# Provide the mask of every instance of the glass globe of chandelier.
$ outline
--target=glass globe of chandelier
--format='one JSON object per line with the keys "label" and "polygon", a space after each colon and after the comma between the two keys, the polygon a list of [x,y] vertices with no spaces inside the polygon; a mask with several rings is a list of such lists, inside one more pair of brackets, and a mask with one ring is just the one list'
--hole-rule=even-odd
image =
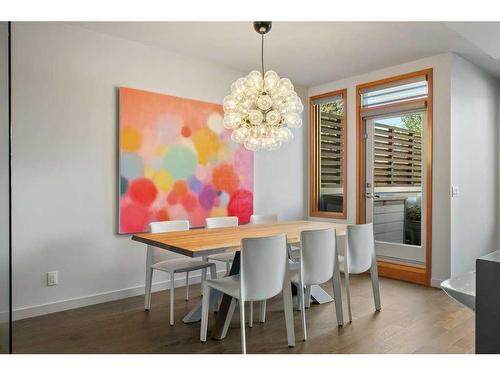
{"label": "glass globe of chandelier", "polygon": [[300,99],[294,90],[293,85],[289,79],[281,77],[274,71],[264,71],[264,35],[272,28],[272,22],[254,22],[254,28],[261,36],[261,72],[254,70],[245,77],[240,78],[231,85],[231,93],[224,98],[223,106],[224,112],[224,127],[233,130],[231,136],[232,140],[243,145],[247,149],[252,151],[261,150],[274,150],[280,147],[283,142],[289,142],[294,138],[290,128],[299,128],[302,124],[301,114],[304,108]]}

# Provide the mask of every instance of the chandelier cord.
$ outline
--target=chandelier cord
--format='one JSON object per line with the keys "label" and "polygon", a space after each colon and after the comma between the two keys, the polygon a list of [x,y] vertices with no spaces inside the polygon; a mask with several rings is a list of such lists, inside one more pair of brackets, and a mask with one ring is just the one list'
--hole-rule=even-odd
{"label": "chandelier cord", "polygon": [[261,63],[262,77],[264,77],[264,34],[262,34],[261,37]]}

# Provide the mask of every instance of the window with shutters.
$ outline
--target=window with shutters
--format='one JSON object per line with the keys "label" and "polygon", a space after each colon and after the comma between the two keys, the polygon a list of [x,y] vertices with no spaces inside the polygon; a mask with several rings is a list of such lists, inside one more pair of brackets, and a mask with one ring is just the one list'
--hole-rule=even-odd
{"label": "window with shutters", "polygon": [[310,104],[310,216],[338,218],[346,218],[346,141],[347,137],[346,118],[346,89],[338,91],[311,97]]}

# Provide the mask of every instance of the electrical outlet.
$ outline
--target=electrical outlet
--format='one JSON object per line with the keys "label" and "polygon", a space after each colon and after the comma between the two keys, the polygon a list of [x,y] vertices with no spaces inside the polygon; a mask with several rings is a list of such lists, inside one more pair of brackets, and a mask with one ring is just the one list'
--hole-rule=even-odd
{"label": "electrical outlet", "polygon": [[47,286],[53,286],[58,284],[58,271],[52,271],[47,273]]}
{"label": "electrical outlet", "polygon": [[459,187],[457,186],[452,186],[452,197],[455,197],[459,195]]}

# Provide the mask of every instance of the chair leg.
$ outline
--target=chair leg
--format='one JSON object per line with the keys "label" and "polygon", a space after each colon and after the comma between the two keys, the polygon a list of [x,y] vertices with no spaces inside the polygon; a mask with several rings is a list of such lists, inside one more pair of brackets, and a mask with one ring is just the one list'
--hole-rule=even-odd
{"label": "chair leg", "polygon": [[249,304],[249,327],[252,328],[253,326],[253,301],[250,301]]}
{"label": "chair leg", "polygon": [[231,265],[230,262],[226,262],[226,276],[230,274]]}
{"label": "chair leg", "polygon": [[174,324],[174,290],[175,286],[174,279],[175,273],[170,273],[170,325],[173,326]]}
{"label": "chair leg", "polygon": [[153,249],[152,247],[148,245],[147,247],[146,258],[146,267],[145,290],[145,297],[144,301],[145,309],[146,311],[150,310],[151,300],[151,292],[153,272],[152,263],[153,265]]}
{"label": "chair leg", "polygon": [[246,347],[245,328],[245,305],[244,301],[240,300],[239,299],[240,315],[240,322],[241,336],[241,340],[242,354],[246,354]]}
{"label": "chair leg", "polygon": [[200,341],[205,342],[207,338],[208,322],[209,308],[211,291],[209,286],[204,283],[203,282],[202,287],[203,291],[202,304],[201,322],[200,335]]}
{"label": "chair leg", "polygon": [[370,272],[371,276],[372,286],[374,298],[374,302],[376,311],[380,311],[381,309],[380,292],[379,288],[378,271],[376,261],[372,263],[372,266]]}
{"label": "chair leg", "polygon": [[344,322],[342,301],[341,290],[340,273],[338,267],[334,270],[333,278],[332,279],[332,283],[334,294],[334,300],[336,312],[337,322],[338,326],[343,326]]}
{"label": "chair leg", "polygon": [[305,298],[305,306],[306,308],[310,308],[311,296],[311,286],[306,286],[304,300]]}
{"label": "chair leg", "polygon": [[304,290],[304,288],[303,284],[299,284],[298,289],[299,309],[300,307],[302,321],[303,335],[303,340],[306,341],[307,339],[306,323],[305,312]]}
{"label": "chair leg", "polygon": [[260,300],[259,313],[259,322],[263,323],[265,322],[266,314],[266,307],[267,301],[265,300],[261,301]]}
{"label": "chair leg", "polygon": [[[235,298],[232,298],[231,301],[230,305],[228,309],[227,315],[228,317],[232,317],[234,315],[234,311],[236,307],[236,302],[237,302]],[[222,329],[221,337],[225,337],[227,334],[228,329],[231,322],[231,318],[230,320],[229,318],[225,320],[224,325]]]}
{"label": "chair leg", "polygon": [[186,272],[185,287],[185,300],[188,301],[189,299],[189,272]]}
{"label": "chair leg", "polygon": [[289,279],[290,278],[286,278],[285,283],[283,287],[283,298],[287,335],[288,347],[295,347],[294,317],[293,319],[293,305],[291,287],[291,283]]}
{"label": "chair leg", "polygon": [[[211,264],[210,267],[210,277],[212,280],[217,279],[216,266],[215,264]],[[212,298],[213,310],[214,312],[218,312],[218,308],[219,304],[218,303],[218,298]],[[202,291],[203,293],[203,290]]]}
{"label": "chair leg", "polygon": [[[203,268],[201,271],[201,285],[206,280],[207,272],[206,268]],[[205,256],[203,256],[202,259],[203,261],[207,261],[207,257]],[[202,287],[201,294],[202,296],[203,294],[203,289]]]}
{"label": "chair leg", "polygon": [[153,272],[153,268],[149,266],[148,265],[146,270],[145,291],[145,296],[144,307],[146,311],[149,311],[151,306],[151,292],[152,282]]}
{"label": "chair leg", "polygon": [[348,310],[349,322],[352,323],[352,319],[351,302],[350,283],[349,277],[349,273],[347,272],[344,273],[345,278],[345,282],[347,297]]}

